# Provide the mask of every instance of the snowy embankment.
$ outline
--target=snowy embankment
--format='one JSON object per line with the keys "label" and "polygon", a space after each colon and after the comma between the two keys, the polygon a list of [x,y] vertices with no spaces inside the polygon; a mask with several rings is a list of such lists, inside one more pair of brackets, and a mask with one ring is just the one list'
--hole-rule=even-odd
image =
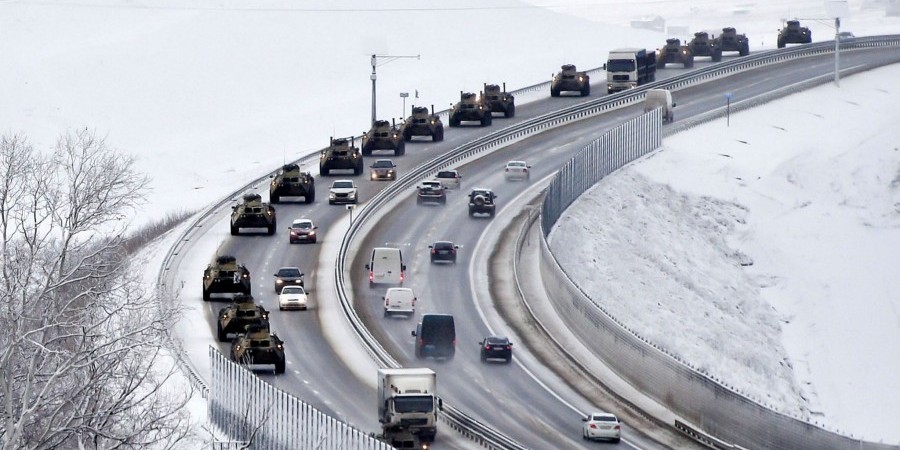
{"label": "snowy embankment", "polygon": [[611,175],[573,204],[551,235],[553,251],[580,286],[632,329],[778,411],[806,415],[829,428],[875,441],[900,442],[900,376],[900,276],[900,152],[894,114],[900,94],[895,82],[900,76],[900,66],[891,66],[842,80],[840,89],[830,84],[733,115],[727,127],[724,119],[666,138],[662,150]]}

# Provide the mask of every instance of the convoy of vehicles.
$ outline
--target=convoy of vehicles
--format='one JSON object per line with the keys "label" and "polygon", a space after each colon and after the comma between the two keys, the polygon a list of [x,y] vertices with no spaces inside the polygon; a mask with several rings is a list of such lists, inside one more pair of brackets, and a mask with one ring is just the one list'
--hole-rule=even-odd
{"label": "convoy of vehicles", "polygon": [[[269,330],[269,312],[250,296],[250,273],[232,256],[219,256],[204,270],[203,299],[208,301],[214,293],[233,293],[232,303],[218,311],[217,339],[225,343],[232,334],[231,359],[242,364],[273,364],[277,374],[285,371],[284,342]],[[429,369],[378,369],[378,412],[384,440],[404,446],[411,442],[429,443],[434,440],[441,401],[436,395],[436,373]],[[629,89],[654,81],[657,67],[679,62],[686,68],[692,67],[694,56],[708,56],[720,62],[723,51],[736,51],[742,56],[749,54],[748,38],[727,26],[719,39],[699,31],[686,46],[677,38],[670,38],[658,54],[644,49],[620,49],[611,51],[606,65],[608,93]],[[352,170],[355,176],[362,172],[363,157],[377,150],[391,150],[398,156],[403,154],[405,142],[416,136],[431,136],[433,141],[443,140],[443,127],[438,116],[422,107],[412,107],[412,114],[400,127],[386,121],[376,121],[364,137],[361,150],[353,146],[353,139],[333,139],[320,156],[320,173],[327,176],[331,170]],[[492,112],[503,113],[506,118],[515,116],[514,97],[503,87],[485,84],[482,96],[460,91],[460,100],[449,113],[450,126],[458,126],[465,121],[478,121],[483,126],[491,124]],[[456,333],[453,315],[448,314],[425,314],[411,333],[415,340],[415,357],[451,359],[455,355]],[[303,197],[305,203],[313,203],[315,196],[314,179],[309,172],[302,172],[297,164],[285,164],[272,178],[269,188],[270,203],[280,203],[283,197]],[[275,209],[257,194],[246,194],[239,205],[232,207],[231,234],[236,236],[242,228],[264,228],[270,236],[276,227]],[[406,268],[399,248],[378,247],[373,250],[367,269],[370,286],[381,283],[402,285]],[[304,274],[296,267],[282,267],[274,276],[280,310],[308,308],[308,295],[304,288]],[[455,170],[442,170],[431,180],[421,181],[417,187],[417,202],[446,202],[446,189],[459,189],[461,175]],[[607,439],[617,443],[621,437],[621,423],[614,414],[595,412],[583,418],[583,439]],[[582,96],[590,95],[590,80],[586,72],[579,72],[574,65],[566,64],[551,82],[551,95],[555,97],[566,91],[576,91]],[[385,315],[415,315],[416,295],[411,288],[390,287],[383,297]],[[512,343],[505,336],[488,336],[479,341],[481,362],[499,359],[508,364],[512,358]],[[668,89],[652,89],[647,91],[643,110],[662,109],[664,122],[672,122],[675,104]],[[474,188],[469,195],[469,215],[482,214],[494,216],[496,194],[490,189]],[[358,190],[352,180],[335,180],[329,193],[329,203],[358,203]],[[792,19],[779,33],[778,45],[811,42],[811,32]],[[297,219],[290,226],[289,242],[316,242],[316,227],[310,219]],[[431,262],[455,262],[459,246],[450,241],[437,241],[429,246]],[[396,166],[390,159],[379,159],[371,165],[371,179],[397,179]],[[530,179],[529,167],[525,161],[512,160],[505,165],[505,179]]]}
{"label": "convoy of vehicles", "polygon": [[655,81],[655,77],[657,68],[656,53],[642,48],[621,48],[610,51],[607,61],[604,66],[607,73],[607,89],[609,94],[635,88],[642,85]]}

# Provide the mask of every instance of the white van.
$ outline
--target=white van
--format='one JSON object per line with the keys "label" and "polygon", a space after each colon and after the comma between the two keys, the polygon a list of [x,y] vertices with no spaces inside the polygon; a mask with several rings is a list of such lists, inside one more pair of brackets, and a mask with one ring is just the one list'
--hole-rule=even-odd
{"label": "white van", "polygon": [[645,99],[644,108],[645,113],[649,112],[657,108],[662,108],[663,122],[672,122],[674,119],[674,107],[676,106],[672,98],[670,91],[663,89],[648,89]]}
{"label": "white van", "polygon": [[396,314],[400,314],[410,316],[415,313],[416,296],[414,292],[411,288],[393,287],[387,289],[386,294],[382,298],[384,302],[384,316],[387,317]]}
{"label": "white van", "polygon": [[403,262],[401,250],[399,248],[383,247],[375,247],[372,252],[370,263],[365,266],[369,273],[369,281],[370,287],[376,284],[403,284],[406,267]]}

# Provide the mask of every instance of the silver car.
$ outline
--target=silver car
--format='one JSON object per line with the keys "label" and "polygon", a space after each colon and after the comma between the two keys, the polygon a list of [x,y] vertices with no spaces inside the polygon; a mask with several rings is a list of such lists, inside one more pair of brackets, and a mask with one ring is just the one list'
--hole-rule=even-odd
{"label": "silver car", "polygon": [[588,440],[610,440],[613,442],[619,442],[621,437],[621,423],[615,415],[610,413],[594,412],[582,418],[583,423],[583,439]]}
{"label": "silver car", "polygon": [[506,180],[512,180],[516,179],[529,181],[530,177],[530,171],[529,173],[530,166],[524,161],[509,161],[506,165],[504,174]]}
{"label": "silver car", "polygon": [[391,159],[377,159],[370,167],[371,171],[370,180],[396,180],[397,176],[396,165]]}

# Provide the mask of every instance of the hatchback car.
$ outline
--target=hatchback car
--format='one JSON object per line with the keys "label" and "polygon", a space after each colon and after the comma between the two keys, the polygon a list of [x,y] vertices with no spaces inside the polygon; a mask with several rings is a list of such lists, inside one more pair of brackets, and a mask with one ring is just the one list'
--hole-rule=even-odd
{"label": "hatchback car", "polygon": [[452,242],[448,241],[437,241],[430,245],[429,246],[431,263],[445,262],[456,263],[458,245],[456,245]]}
{"label": "hatchback car", "polygon": [[298,267],[282,267],[274,274],[275,278],[274,287],[276,294],[280,294],[283,287],[293,285],[304,287],[304,275]]}
{"label": "hatchback car", "polygon": [[436,174],[435,179],[441,183],[446,189],[460,189],[461,176],[457,170],[441,170]]}
{"label": "hatchback car", "polygon": [[317,231],[318,227],[314,225],[313,221],[309,219],[298,219],[293,221],[289,229],[289,243],[292,244],[302,242],[317,243]]}
{"label": "hatchback car", "polygon": [[504,175],[506,180],[515,180],[515,179],[528,181],[530,178],[530,171],[529,173],[530,166],[524,161],[509,161],[505,167]]}
{"label": "hatchback car", "polygon": [[594,412],[586,417],[582,417],[583,425],[583,439],[588,440],[610,440],[614,442],[619,442],[621,437],[621,423],[614,414],[598,412]]}
{"label": "hatchback car", "polygon": [[306,310],[308,307],[308,295],[302,286],[292,285],[282,287],[278,298],[280,310],[295,309]]}
{"label": "hatchback car", "polygon": [[511,362],[512,354],[512,344],[507,337],[499,336],[488,336],[478,343],[481,347],[480,354],[480,358],[482,362],[486,362],[490,359],[501,359],[506,363]]}
{"label": "hatchback car", "polygon": [[396,169],[396,165],[391,159],[377,159],[370,167],[371,170],[370,175],[370,180],[396,180],[397,176]]}

